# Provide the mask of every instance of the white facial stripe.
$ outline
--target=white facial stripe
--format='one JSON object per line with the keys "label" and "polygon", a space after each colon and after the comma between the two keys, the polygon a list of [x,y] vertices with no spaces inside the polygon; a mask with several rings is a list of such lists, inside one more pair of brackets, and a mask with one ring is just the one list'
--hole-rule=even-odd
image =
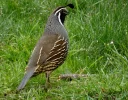
{"label": "white facial stripe", "polygon": [[60,18],[60,14],[59,12],[58,19],[59,21],[62,26],[63,26],[63,25]]}
{"label": "white facial stripe", "polygon": [[62,8],[58,10],[55,12],[55,15],[61,10],[63,9],[66,10],[66,8]]}

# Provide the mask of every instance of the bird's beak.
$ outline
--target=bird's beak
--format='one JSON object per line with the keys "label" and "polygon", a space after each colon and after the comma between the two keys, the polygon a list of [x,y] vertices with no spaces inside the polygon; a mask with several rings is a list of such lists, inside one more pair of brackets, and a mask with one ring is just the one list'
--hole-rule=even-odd
{"label": "bird's beak", "polygon": [[65,6],[66,11],[64,12],[67,16],[69,14],[68,9],[67,11],[66,7],[69,7],[73,9],[74,7],[74,5],[73,4],[69,4]]}
{"label": "bird's beak", "polygon": [[66,8],[65,11],[63,13],[67,15],[69,14],[69,12]]}

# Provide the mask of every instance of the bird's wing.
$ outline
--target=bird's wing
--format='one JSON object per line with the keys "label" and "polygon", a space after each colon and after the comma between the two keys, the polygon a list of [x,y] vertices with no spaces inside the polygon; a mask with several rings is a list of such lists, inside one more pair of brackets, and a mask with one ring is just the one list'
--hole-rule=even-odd
{"label": "bird's wing", "polygon": [[[66,40],[63,36],[59,35],[61,36],[58,36],[54,43],[52,45],[52,49],[50,45],[47,57],[45,57],[45,59],[46,60],[43,60],[44,58],[41,58],[42,56],[40,55],[38,62],[39,63],[35,70],[34,74],[32,75],[35,76],[43,72],[50,72],[57,68],[59,66],[64,62],[67,55],[68,47],[68,40]],[[42,48],[41,47],[40,52],[41,53],[41,52],[44,49]],[[45,61],[43,63],[42,60]],[[44,53],[43,54],[44,56]]]}
{"label": "bird's wing", "polygon": [[56,41],[58,37],[58,34],[45,34],[45,36],[44,34],[38,42],[34,49],[29,61],[27,68],[28,69],[32,67],[36,67],[39,66],[44,63],[47,58],[48,57],[51,50],[54,45],[54,44]]}

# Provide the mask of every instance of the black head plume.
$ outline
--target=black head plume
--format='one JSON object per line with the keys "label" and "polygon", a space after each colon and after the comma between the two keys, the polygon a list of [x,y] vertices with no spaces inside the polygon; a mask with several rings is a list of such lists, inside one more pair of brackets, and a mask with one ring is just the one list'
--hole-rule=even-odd
{"label": "black head plume", "polygon": [[[67,6],[73,9],[74,7],[74,5],[72,4],[68,4]],[[66,7],[66,6],[65,5],[65,7]]]}
{"label": "black head plume", "polygon": [[74,7],[74,5],[72,4],[67,4],[69,5],[59,7],[52,13],[56,14],[61,11],[61,10],[67,8],[65,7],[69,7],[73,9]]}

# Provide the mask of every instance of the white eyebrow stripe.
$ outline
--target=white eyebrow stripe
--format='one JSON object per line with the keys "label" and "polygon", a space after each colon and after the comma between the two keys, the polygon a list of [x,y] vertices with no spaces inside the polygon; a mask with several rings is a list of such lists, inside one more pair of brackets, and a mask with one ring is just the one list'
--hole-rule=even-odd
{"label": "white eyebrow stripe", "polygon": [[55,12],[55,15],[61,10],[63,9],[66,10],[66,8],[62,8],[58,10]]}

